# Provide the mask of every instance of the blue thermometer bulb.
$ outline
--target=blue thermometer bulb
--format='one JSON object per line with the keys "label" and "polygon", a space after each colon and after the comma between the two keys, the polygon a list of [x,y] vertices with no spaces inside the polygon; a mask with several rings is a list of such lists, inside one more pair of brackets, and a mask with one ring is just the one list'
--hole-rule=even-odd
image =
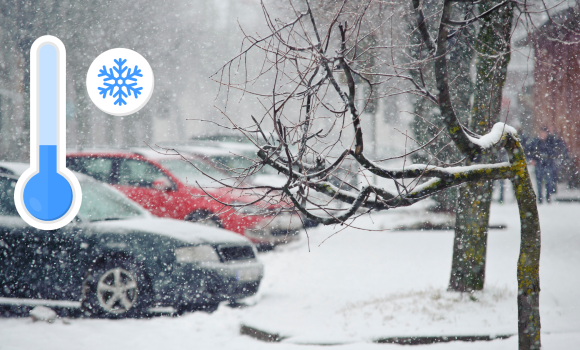
{"label": "blue thermometer bulb", "polygon": [[63,226],[72,220],[71,215],[65,215],[75,209],[72,216],[76,215],[80,204],[73,207],[75,191],[80,198],[80,187],[77,180],[72,173],[65,168],[65,139],[62,133],[66,133],[64,113],[65,99],[60,95],[64,93],[64,82],[65,56],[64,45],[56,37],[46,36],[37,39],[31,50],[31,82],[31,169],[23,174],[19,182],[24,180],[21,203],[36,225],[25,219],[30,224],[39,228],[48,229]]}

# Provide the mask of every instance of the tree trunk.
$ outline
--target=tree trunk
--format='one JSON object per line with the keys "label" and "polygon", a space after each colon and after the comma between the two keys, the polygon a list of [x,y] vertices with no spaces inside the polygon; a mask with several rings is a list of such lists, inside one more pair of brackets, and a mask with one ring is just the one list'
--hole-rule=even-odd
{"label": "tree trunk", "polygon": [[531,179],[528,171],[523,148],[518,140],[511,139],[508,148],[511,163],[517,165],[519,170],[512,180],[519,209],[521,229],[521,235],[520,250],[517,267],[518,291],[517,301],[518,309],[518,337],[520,350],[540,349],[541,345],[540,336],[540,327],[539,297],[540,291],[539,268],[541,245],[541,233],[535,193],[533,189]]}
{"label": "tree trunk", "polygon": [[489,209],[491,201],[491,181],[480,181],[472,183],[468,183],[460,188],[456,215],[455,236],[453,250],[452,270],[449,285],[449,291],[467,292],[483,289],[485,278],[486,250],[487,242],[487,227],[489,219]]}
{"label": "tree trunk", "polygon": [[541,237],[540,232],[539,217],[536,202],[536,198],[527,168],[522,178],[517,177],[513,180],[520,213],[521,231],[521,238],[517,277],[518,281],[518,324],[519,350],[540,349],[540,328],[539,295],[540,290],[539,279],[539,266]]}
{"label": "tree trunk", "polygon": [[[466,31],[449,39],[447,43],[448,51],[448,66],[449,74],[452,78],[449,82],[451,99],[456,113],[460,121],[467,126],[471,113],[471,98],[473,94],[473,84],[470,71],[473,61],[473,47],[467,43],[475,41],[475,35]],[[411,127],[415,138],[421,144],[425,144],[434,138],[439,128],[444,127],[444,122],[441,117],[439,108],[424,98],[416,97],[413,102],[413,108],[415,115]],[[445,144],[450,141],[445,138],[439,138],[425,147],[425,150],[432,154],[437,154],[438,159],[447,163],[455,163],[463,157],[456,148],[445,148]],[[455,212],[459,187],[452,187],[430,197],[436,202],[435,211],[451,213]],[[429,50],[423,45],[419,45],[422,41],[420,33],[412,26],[413,34],[410,40],[411,46],[408,50],[410,56],[418,60],[429,55]],[[422,68],[422,77],[418,70],[412,70],[409,74],[417,81],[424,80],[429,89],[435,89],[436,83],[433,70],[431,64],[424,64]],[[473,5],[465,3],[456,3],[451,10],[451,15],[455,18],[462,18],[471,14],[470,9]],[[415,163],[426,164],[424,163],[435,164],[428,153],[418,152],[411,155],[411,159]],[[422,6],[439,6],[437,1],[427,0],[422,2]],[[432,127],[425,123],[423,116],[430,116],[430,120],[436,128]]]}
{"label": "tree trunk", "polygon": [[[485,278],[486,246],[493,185],[492,181],[482,181],[474,183],[468,183],[460,188],[457,204],[452,266],[448,290],[453,291],[466,292],[483,289]],[[472,115],[470,126],[473,131],[479,134],[484,134],[488,132],[493,124],[500,121],[502,93],[510,57],[510,40],[513,9],[510,3],[484,19],[476,43],[476,51],[487,56],[478,56],[476,62],[476,77]],[[485,2],[480,4],[479,11],[481,13],[496,5],[496,3]],[[495,162],[497,159],[482,157],[477,163]],[[495,55],[503,55],[500,59],[496,59]]]}

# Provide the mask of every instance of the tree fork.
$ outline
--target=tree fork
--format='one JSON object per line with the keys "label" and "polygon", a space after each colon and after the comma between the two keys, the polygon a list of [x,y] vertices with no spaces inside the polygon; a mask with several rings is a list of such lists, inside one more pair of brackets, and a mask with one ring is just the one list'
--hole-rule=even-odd
{"label": "tree fork", "polygon": [[[359,11],[352,27],[337,25],[340,32],[339,48],[335,57],[327,57],[319,50],[324,43],[328,44],[334,25],[340,23],[342,13],[351,13],[351,9],[345,9],[346,2],[342,2],[328,26],[324,41],[312,42],[305,26],[294,27],[295,21],[283,26],[289,33],[288,38],[306,38],[308,45],[304,47],[288,44],[282,36],[272,34],[265,38],[274,38],[272,43],[247,37],[253,45],[266,53],[273,52],[286,63],[293,63],[293,67],[303,67],[305,71],[297,72],[291,67],[290,83],[293,89],[275,86],[272,92],[273,108],[276,108],[274,97],[301,99],[303,107],[307,92],[319,90],[297,91],[308,75],[320,66],[325,72],[320,84],[325,84],[319,95],[309,100],[336,115],[345,127],[351,121],[354,129],[354,139],[346,144],[342,130],[336,134],[330,134],[336,123],[331,124],[326,135],[312,134],[315,139],[311,142],[344,149],[342,156],[329,166],[324,157],[330,156],[330,151],[320,151],[307,145],[304,157],[297,158],[286,144],[311,139],[307,133],[295,134],[290,130],[300,130],[300,124],[285,119],[286,125],[282,124],[279,113],[273,116],[274,130],[269,134],[274,144],[261,145],[250,135],[263,130],[241,127],[230,120],[235,129],[239,130],[259,148],[258,159],[241,173],[232,169],[240,178],[266,164],[288,177],[284,187],[262,186],[270,191],[277,190],[275,197],[270,195],[269,200],[287,204],[291,201],[293,205],[289,210],[302,212],[305,216],[325,225],[344,224],[346,220],[357,220],[359,209],[382,210],[409,205],[449,188],[469,182],[510,178],[514,182],[522,226],[520,257],[518,263],[518,320],[520,349],[532,349],[540,347],[539,289],[540,228],[537,208],[524,154],[515,129],[502,123],[496,123],[490,132],[479,135],[462,125],[454,108],[449,83],[451,79],[447,62],[449,38],[458,37],[459,30],[450,33],[449,28],[469,25],[489,16],[509,3],[507,0],[478,15],[460,22],[453,20],[451,13],[453,0],[444,0],[433,54],[424,62],[432,62],[438,91],[432,101],[439,104],[444,128],[463,155],[472,162],[498,161],[488,157],[505,148],[509,156],[510,163],[476,164],[465,166],[436,166],[428,164],[415,164],[396,169],[381,166],[380,162],[367,158],[363,151],[362,131],[355,101],[353,74],[362,78],[370,72],[357,72],[357,65],[347,57],[350,49],[359,45],[358,34],[365,11]],[[396,193],[374,186],[366,186],[358,190],[350,185],[353,191],[342,190],[342,185],[335,186],[329,181],[346,156],[356,166],[360,165],[375,175],[395,181]],[[324,212],[322,216],[304,206],[312,192],[324,193],[334,200],[349,203],[349,207],[337,211],[332,207],[311,202]],[[418,29],[426,42],[432,42],[419,1],[413,1],[419,24]],[[332,86],[344,104],[338,111],[325,103],[326,91]],[[433,95],[411,78],[405,75],[384,73],[385,77],[398,77],[410,80],[417,88],[408,92],[423,94],[429,98]],[[221,80],[219,84],[238,87],[230,82],[231,59],[218,72],[227,76],[227,83]],[[344,92],[333,74],[338,70],[344,72],[349,91]],[[305,58],[319,66],[302,66],[296,62]],[[285,66],[275,59],[270,68],[278,70]],[[252,190],[256,188],[225,185],[235,190]],[[395,180],[410,177],[416,180],[406,184]],[[280,32],[279,27],[270,26],[270,31]],[[341,180],[353,175],[349,169]],[[249,48],[242,51],[238,59],[248,52]],[[346,37],[355,40],[352,47]],[[264,43],[265,47],[255,46],[257,42]],[[312,22],[315,23],[314,15],[309,11]],[[317,27],[312,25],[318,39]],[[295,31],[301,31],[305,34],[296,35]]]}
{"label": "tree fork", "polygon": [[[517,270],[518,282],[518,337],[520,350],[540,349],[539,278],[540,238],[541,234],[535,194],[531,182],[523,149],[519,141],[510,132],[504,146],[510,158],[510,163],[519,168],[512,180],[514,185],[520,213],[521,231],[521,244]],[[443,7],[437,41],[437,49],[435,63],[435,74],[439,91],[439,100],[443,119],[452,138],[459,149],[464,154],[472,161],[477,160],[486,155],[487,151],[472,144],[466,134],[467,130],[458,121],[450,100],[449,92],[446,57],[447,23],[450,19],[451,1],[445,0]]]}

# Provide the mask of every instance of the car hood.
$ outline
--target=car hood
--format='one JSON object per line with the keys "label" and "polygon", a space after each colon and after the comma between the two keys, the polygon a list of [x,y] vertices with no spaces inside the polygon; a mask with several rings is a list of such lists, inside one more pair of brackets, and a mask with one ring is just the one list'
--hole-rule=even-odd
{"label": "car hood", "polygon": [[150,217],[141,217],[132,219],[95,222],[90,225],[99,230],[108,230],[112,231],[116,230],[137,231],[150,233],[194,244],[207,243],[213,244],[226,243],[248,244],[250,241],[240,235],[231,232],[226,230],[207,226],[205,225],[187,222],[173,219]]}

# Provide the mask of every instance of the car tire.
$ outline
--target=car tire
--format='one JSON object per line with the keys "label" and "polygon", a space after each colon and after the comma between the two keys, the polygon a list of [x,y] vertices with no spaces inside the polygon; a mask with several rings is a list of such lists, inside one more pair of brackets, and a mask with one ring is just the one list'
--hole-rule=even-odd
{"label": "car tire", "polygon": [[219,228],[223,228],[223,226],[220,219],[211,212],[207,210],[200,209],[193,212],[187,215],[184,219],[186,221],[195,222],[209,226]]}
{"label": "car tire", "polygon": [[81,309],[84,315],[101,318],[111,318],[115,319],[146,316],[148,308],[151,304],[149,285],[141,267],[130,259],[120,258],[108,258],[92,266],[87,273],[82,290]]}

